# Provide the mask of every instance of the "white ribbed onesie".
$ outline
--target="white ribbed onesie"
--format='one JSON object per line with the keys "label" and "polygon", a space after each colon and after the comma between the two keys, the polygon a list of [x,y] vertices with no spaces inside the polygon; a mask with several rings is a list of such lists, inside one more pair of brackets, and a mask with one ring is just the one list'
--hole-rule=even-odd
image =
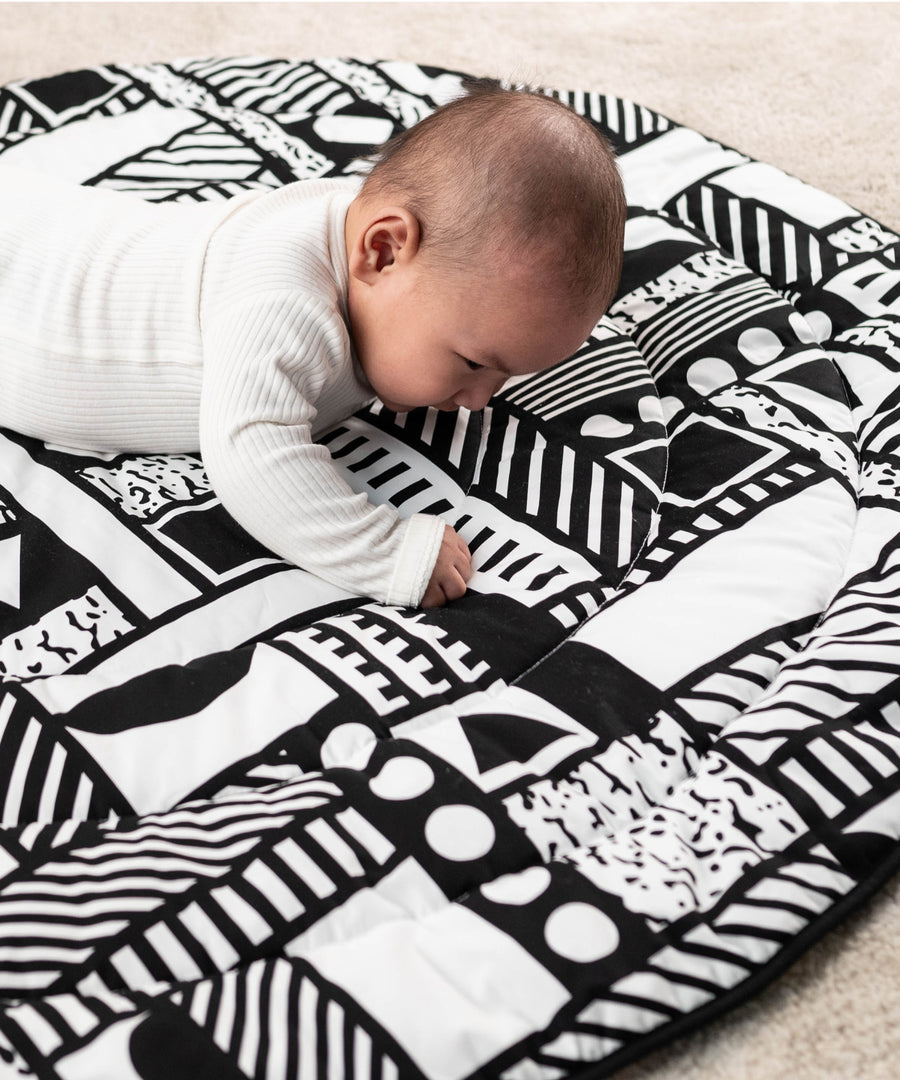
{"label": "white ribbed onesie", "polygon": [[374,397],[354,357],[345,316],[348,278],[344,223],[359,182],[338,179],[300,182],[214,204],[151,204],[132,195],[62,183],[0,164],[0,425],[55,443],[103,451],[140,452],[200,451],[211,481],[224,506],[254,537],[282,557],[348,590],[394,604],[418,604],[428,583],[445,528],[441,519],[419,513],[403,521],[391,506],[376,507],[346,484],[315,436]]}

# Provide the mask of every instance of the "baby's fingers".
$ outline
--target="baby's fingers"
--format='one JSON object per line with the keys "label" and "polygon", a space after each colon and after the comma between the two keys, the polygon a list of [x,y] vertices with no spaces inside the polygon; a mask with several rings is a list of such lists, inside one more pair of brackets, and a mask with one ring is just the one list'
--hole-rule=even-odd
{"label": "baby's fingers", "polygon": [[466,584],[472,573],[470,552],[466,543],[449,524],[445,528],[439,553],[428,584],[421,602],[423,608],[440,607],[463,596],[466,591]]}
{"label": "baby's fingers", "polygon": [[439,577],[436,573],[429,583],[421,602],[423,608],[443,607],[447,602],[458,599],[466,593],[466,581],[462,574],[455,568],[447,568]]}
{"label": "baby's fingers", "polygon": [[466,583],[468,574],[463,574],[458,568],[454,567],[445,575],[440,584],[447,601],[451,601],[461,598],[465,593],[467,589]]}
{"label": "baby's fingers", "polygon": [[459,534],[452,530],[449,531],[452,533],[454,550],[452,560],[453,564],[460,574],[464,582],[467,581],[472,574],[471,563],[471,554],[467,544]]}

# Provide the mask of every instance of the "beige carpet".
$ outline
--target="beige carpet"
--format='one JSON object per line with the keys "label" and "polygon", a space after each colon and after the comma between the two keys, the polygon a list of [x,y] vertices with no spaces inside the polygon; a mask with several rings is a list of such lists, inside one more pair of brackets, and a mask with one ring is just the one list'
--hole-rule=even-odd
{"label": "beige carpet", "polygon": [[[900,5],[893,3],[85,3],[0,3],[0,83],[111,61],[149,61],[191,56],[251,54],[302,57],[345,55],[406,59],[566,88],[605,91],[632,98],[833,193],[896,230],[900,227]],[[900,1077],[900,881],[896,880],[751,1003],[618,1074],[618,1080],[894,1080]]]}

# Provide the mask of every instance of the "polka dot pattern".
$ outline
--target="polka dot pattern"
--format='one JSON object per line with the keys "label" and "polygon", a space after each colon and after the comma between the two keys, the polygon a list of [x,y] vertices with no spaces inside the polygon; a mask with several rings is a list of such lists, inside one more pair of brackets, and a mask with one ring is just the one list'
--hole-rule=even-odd
{"label": "polka dot pattern", "polygon": [[484,857],[493,847],[496,836],[494,826],[487,814],[475,807],[459,804],[448,804],[433,811],[425,823],[425,839],[432,851],[444,858],[456,862],[470,861]]}

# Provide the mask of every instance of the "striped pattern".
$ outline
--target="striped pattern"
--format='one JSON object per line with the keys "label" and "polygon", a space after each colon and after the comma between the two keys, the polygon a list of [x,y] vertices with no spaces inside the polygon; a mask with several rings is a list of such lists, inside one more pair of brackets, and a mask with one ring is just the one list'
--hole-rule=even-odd
{"label": "striped pattern", "polygon": [[180,133],[166,144],[123,162],[99,178],[103,187],[137,194],[146,200],[155,202],[184,200],[203,201],[228,199],[249,190],[274,188],[282,182],[257,150],[223,130],[217,122],[207,122]]}
{"label": "striped pattern", "polygon": [[191,61],[180,70],[194,81],[209,88],[219,100],[241,110],[254,111],[267,116],[282,114],[310,114],[329,115],[354,103],[355,98],[344,86],[314,64],[279,60],[242,58],[226,60]]}
{"label": "striped pattern", "polygon": [[555,601],[548,609],[548,614],[558,622],[567,631],[574,630],[599,610],[615,593],[613,587],[598,586],[587,589],[575,586],[562,596],[554,599]]}
{"label": "striped pattern", "polygon": [[740,199],[713,185],[701,184],[680,196],[675,202],[674,211],[680,219],[701,229],[713,241],[733,255],[736,261],[752,268],[778,287],[794,285],[801,281],[810,284],[818,284],[827,270],[839,265],[830,249],[811,228],[777,209]]}
{"label": "striped pattern", "polygon": [[[792,463],[761,472],[742,482],[738,482],[675,518],[669,518],[669,524],[654,541],[642,557],[638,566],[628,578],[635,584],[664,576],[673,565],[701,545],[718,531],[738,528],[767,505],[789,498],[803,488],[816,471],[801,462]],[[681,506],[685,500],[672,497],[670,492],[663,492],[662,505]]]}
{"label": "striped pattern", "polygon": [[852,731],[841,730],[816,734],[808,743],[780,761],[781,755],[776,755],[775,762],[795,805],[808,807],[812,804],[812,813],[831,819],[842,817],[849,809],[854,818],[858,813],[858,799],[867,795],[877,786],[884,788],[886,779],[893,790],[897,773],[900,768],[900,707],[894,701],[870,721],[856,725]]}
{"label": "striped pattern", "polygon": [[[462,408],[454,412],[442,412],[433,408],[419,409],[406,413],[393,413],[376,399],[361,410],[356,416],[324,433],[320,440],[329,450],[332,456],[374,489],[385,479],[393,479],[385,473],[385,455],[380,452],[384,435],[397,439],[397,444],[387,441],[388,453],[402,445],[411,448],[440,466],[436,472],[423,468],[433,487],[439,488],[447,482],[442,478],[449,474],[460,489],[468,488],[480,450],[482,425],[481,414]],[[379,428],[379,435],[371,431],[369,425]],[[395,467],[406,463],[399,460],[391,462]],[[403,457],[398,452],[391,457]]]}
{"label": "striped pattern", "polygon": [[612,984],[607,992],[576,1012],[562,1030],[536,1052],[499,1071],[500,1080],[525,1080],[550,1070],[576,1071],[587,1062],[598,1062],[649,1033],[713,1001],[723,988],[734,988],[764,967],[781,945],[854,887],[856,881],[844,873],[824,847],[812,849],[806,859],[790,862],[763,877],[741,894],[729,896],[709,925],[703,922],[687,929],[677,944],[667,944],[640,967]]}
{"label": "striped pattern", "polygon": [[97,769],[88,767],[83,755],[67,734],[38,720],[8,692],[0,701],[0,826],[7,828],[26,824],[31,829],[50,822],[67,820],[82,821],[103,812],[103,798],[95,794],[95,783],[99,783],[101,791],[106,787],[102,773]]}
{"label": "striped pattern", "polygon": [[[346,265],[342,258],[344,220],[357,186],[337,182],[287,186],[248,203],[210,242],[204,267],[201,316],[204,333],[203,405],[198,422],[207,474],[227,510],[258,542],[287,560],[347,590],[392,604],[417,605],[425,592],[445,529],[442,519],[420,513],[402,519],[394,506],[361,501],[327,455],[311,444],[314,436],[362,406],[371,395],[352,364],[347,330],[341,312],[348,286]],[[303,291],[298,293],[297,278],[302,275]]]}
{"label": "striped pattern", "polygon": [[[82,556],[91,565],[104,567],[99,573],[140,612],[152,617],[198,597],[198,589],[174,567],[104,506],[59,471],[34,459],[23,446],[0,433],[0,484],[13,494],[20,506],[52,532],[61,544]],[[104,638],[126,632],[128,621],[116,606],[104,604],[105,592],[91,589],[82,600],[55,608],[33,623],[35,633],[52,641],[57,638],[70,647],[73,636],[70,615],[87,628],[87,634],[79,637],[79,656],[86,654],[88,638],[93,644],[92,619],[86,618],[96,603],[112,617],[112,623]],[[43,656],[59,670],[66,655],[65,648],[62,654]],[[112,549],[120,555],[120,561],[111,561],[107,556]]]}
{"label": "striped pattern", "polygon": [[481,592],[499,592],[514,596],[517,601],[530,608],[558,599],[562,591],[574,588],[584,590],[596,580],[597,572],[591,563],[560,546],[540,545],[531,531],[515,527],[505,528],[506,521],[495,519],[479,527],[465,515],[458,523],[458,530],[467,542],[473,557],[473,564],[479,576],[472,584]]}
{"label": "striped pattern", "polygon": [[[88,972],[113,952],[105,969],[111,985],[142,980],[148,969],[130,944],[117,949],[116,940],[135,922],[145,922],[151,913],[202,882],[209,891],[206,902],[222,913],[229,902],[215,903],[215,887],[227,888],[224,882],[236,860],[246,860],[267,834],[284,828],[294,817],[328,804],[341,791],[327,781],[312,779],[182,809],[143,818],[138,824],[103,828],[92,843],[75,838],[72,848],[58,850],[33,873],[24,872],[4,882],[0,897],[0,990],[12,994],[49,989],[68,971]],[[208,944],[203,954],[213,962],[236,959],[237,954],[196,899],[173,918]],[[164,930],[157,932],[164,947],[176,939]],[[171,943],[170,948],[183,958],[188,952]]]}
{"label": "striped pattern", "polygon": [[[900,638],[900,570],[890,544],[872,570],[849,584],[838,594],[797,655],[786,661],[765,698],[731,724],[725,739],[757,764],[770,761],[774,748],[783,744],[786,762],[795,751],[796,730],[807,731],[805,738],[823,738],[834,747],[825,756],[839,762],[842,744],[852,743],[858,752],[868,746],[881,758],[894,743],[897,712],[888,706],[869,711],[870,719],[863,725],[851,722],[859,704],[893,685]],[[795,779],[810,771],[802,761],[797,765],[787,764],[787,779]],[[823,805],[835,806],[823,795]],[[860,730],[867,732],[860,744]]]}
{"label": "striped pattern", "polygon": [[[890,470],[893,463],[885,458],[896,455],[900,449],[900,434],[897,430],[896,417],[898,394],[891,382],[889,373],[896,373],[900,367],[900,320],[886,317],[869,319],[837,336],[832,346],[832,356],[842,376],[858,399],[854,412],[857,419],[860,453],[866,457],[878,459],[878,467]],[[858,359],[860,353],[877,360],[886,380],[880,391],[866,393],[866,368],[861,369]],[[893,495],[892,491],[883,493],[888,503]]]}
{"label": "striped pattern", "polygon": [[129,71],[159,99],[199,113],[220,126],[237,142],[248,144],[261,159],[269,158],[280,163],[282,170],[282,182],[289,179],[313,179],[328,175],[333,169],[333,161],[299,137],[289,134],[275,118],[265,115],[258,110],[242,109],[222,100],[216,91],[170,65],[131,65]]}
{"label": "striped pattern", "polygon": [[244,1075],[267,1080],[282,1080],[286,1077],[308,1080],[398,1080],[409,1064],[389,1046],[383,1034],[372,1024],[367,1025],[357,1009],[351,1010],[307,965],[283,960],[260,961],[215,980],[196,983],[173,995],[173,1001],[227,1053]]}
{"label": "striped pattern", "polygon": [[[84,459],[17,438],[0,438],[2,629],[0,720],[0,1067],[53,1080],[86,1075],[163,1075],[181,1048],[195,1071],[229,1077],[365,1080],[574,1077],[628,1061],[673,1023],[682,1028],[751,993],[798,938],[810,939],[863,892],[896,852],[900,778],[900,585],[893,515],[900,479],[894,465],[896,259],[888,231],[852,215],[817,231],[712,174],[743,158],[628,101],[579,92],[560,95],[633,153],[631,176],[659,213],[631,231],[626,293],[576,356],[538,377],[512,380],[484,414],[341,409],[325,442],[352,485],[406,515],[445,513],[470,543],[477,571],[467,600],[436,613],[362,604],[248,546],[183,458],[168,472],[153,458]],[[186,204],[341,169],[363,135],[412,123],[459,89],[459,76],[409,64],[249,58],[110,68],[0,91],[0,147],[24,152],[40,130],[92,115],[118,117],[108,158],[93,144],[86,180]],[[746,565],[732,566],[735,596],[774,597],[758,622],[738,623],[728,591],[665,590],[667,571],[726,531],[752,536],[758,513],[785,523],[795,507],[826,507],[854,462],[821,453],[834,417],[794,412],[739,384],[838,401],[827,326],[847,326],[857,304],[866,314],[838,343],[869,465],[854,542],[791,549],[792,588],[746,544]],[[723,631],[681,636],[678,607],[698,600]],[[768,353],[812,349],[811,330],[823,339],[820,363],[769,365]],[[827,203],[793,187],[780,202],[814,218]],[[277,236],[266,238],[254,278],[281,272]],[[837,583],[846,557],[848,579],[824,613],[822,582]],[[245,295],[232,281],[222,295],[230,318]],[[296,329],[291,316],[275,312],[280,345]],[[565,640],[587,618],[597,632]],[[546,881],[564,873],[561,903]],[[476,913],[478,889],[495,915]]]}
{"label": "striped pattern", "polygon": [[761,645],[734,659],[722,669],[706,675],[685,690],[676,690],[676,702],[695,721],[716,732],[720,731],[726,724],[752,704],[763,694],[784,662],[798,653],[806,639],[792,637]]}
{"label": "striped pattern", "polygon": [[50,995],[34,1001],[16,1004],[6,1012],[5,1020],[16,1034],[18,1043],[22,1041],[41,1057],[57,1054],[64,1047],[82,1044],[121,1018],[135,1015],[141,1007],[116,995],[95,993],[90,995],[62,994]]}
{"label": "striped pattern", "polygon": [[618,334],[607,332],[591,338],[574,356],[544,373],[527,377],[523,380],[514,380],[501,391],[498,397],[524,409],[535,416],[549,421],[618,393],[646,386],[649,393],[653,393],[653,384],[648,375],[645,361],[632,344]]}
{"label": "striped pattern", "polygon": [[214,972],[224,972],[272,950],[316,922],[331,908],[337,897],[343,898],[377,876],[395,852],[392,844],[353,807],[336,812],[332,818],[317,817],[265,848],[261,844],[256,856],[239,871],[200,892],[195,888],[183,903],[169,903],[164,919],[155,921],[119,947],[113,942],[92,959],[92,966],[107,987],[144,990],[155,985],[195,981]]}
{"label": "striped pattern", "polygon": [[388,608],[372,609],[331,617],[301,631],[286,633],[279,638],[297,655],[320,665],[354,691],[380,716],[386,716],[415,702],[420,703],[440,695],[457,694],[489,673],[489,664],[473,659],[469,648],[461,641],[451,639],[444,643],[446,632],[436,634],[428,633],[419,614],[409,619]]}
{"label": "striped pattern", "polygon": [[[375,503],[388,500],[406,516],[416,513],[442,513],[466,539],[480,574],[491,574],[491,591],[509,591],[531,605],[572,586],[574,570],[581,585],[597,577],[597,561],[611,580],[619,579],[645,539],[640,515],[648,496],[625,479],[614,461],[605,465],[584,451],[585,443],[561,441],[532,419],[533,409],[510,411],[498,401],[477,417],[463,409],[452,417],[432,410],[414,420],[383,413],[376,407],[366,412],[382,425],[376,433],[358,419],[338,426],[323,438],[332,456]],[[439,436],[450,461],[442,470],[425,457],[433,440]],[[656,479],[634,466],[630,469],[654,492]],[[624,389],[612,373],[610,394]],[[549,536],[560,546],[554,551],[546,548]],[[404,433],[404,445],[393,440],[398,429]],[[630,387],[647,381],[645,371]],[[570,609],[561,619],[571,626]],[[588,610],[595,610],[594,601],[588,601]]]}
{"label": "striped pattern", "polygon": [[[316,65],[362,101],[376,105],[403,127],[410,127],[429,114],[440,101],[458,95],[460,91],[459,78],[451,74],[439,74],[432,79],[422,70],[408,64],[393,62],[369,64],[350,59],[330,58],[316,61]],[[406,80],[411,80],[413,87],[407,89]]]}
{"label": "striped pattern", "polygon": [[612,567],[620,568],[629,564],[644,535],[634,531],[634,511],[641,503],[633,485],[624,481],[615,468],[606,466],[584,452],[582,446],[558,439],[549,441],[542,428],[498,407],[489,406],[484,410],[482,451],[470,490],[497,501],[512,517],[535,522],[544,534],[554,538],[560,534],[580,551],[605,556]]}
{"label": "striped pattern", "polygon": [[685,298],[655,318],[650,318],[634,331],[634,338],[654,378],[660,378],[678,361],[714,341],[722,341],[737,327],[764,318],[768,313],[786,309],[786,302],[765,283],[754,279],[747,279],[716,290]]}
{"label": "striped pattern", "polygon": [[46,130],[46,125],[33,114],[9,89],[5,88],[0,91],[0,145],[11,146],[27,138],[31,135]]}
{"label": "striped pattern", "polygon": [[880,457],[895,456],[900,452],[900,434],[897,430],[894,415],[895,401],[888,400],[860,425],[859,439],[862,452]]}
{"label": "striped pattern", "polygon": [[416,513],[446,514],[452,510],[454,504],[447,496],[455,493],[454,488],[442,481],[437,469],[430,467],[426,461],[413,459],[409,453],[402,455],[388,442],[372,438],[372,433],[355,426],[342,425],[327,434],[323,441],[328,447],[332,458],[364,488],[371,499],[379,503],[388,501],[406,516]]}
{"label": "striped pattern", "polygon": [[[741,894],[732,894],[724,901],[712,922],[712,929],[720,940],[740,950],[754,967],[761,967],[777,950],[835,902],[850,892],[858,883],[842,867],[825,845],[814,845],[809,849],[807,858],[788,863],[752,884]],[[703,930],[694,933],[694,939],[706,936]]]}
{"label": "striped pattern", "polygon": [[553,95],[579,113],[605,128],[616,140],[630,146],[670,129],[673,125],[667,118],[627,99],[618,98],[608,94],[588,93],[576,91],[564,92],[553,91]]}

